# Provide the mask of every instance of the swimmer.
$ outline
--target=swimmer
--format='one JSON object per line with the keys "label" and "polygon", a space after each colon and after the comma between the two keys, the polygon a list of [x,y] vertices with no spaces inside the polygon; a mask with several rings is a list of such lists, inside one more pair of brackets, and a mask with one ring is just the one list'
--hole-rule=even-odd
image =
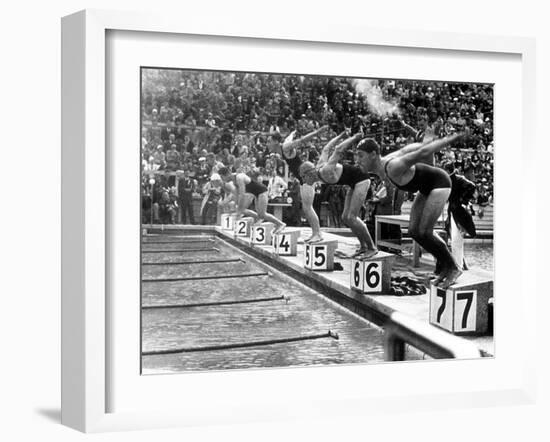
{"label": "swimmer", "polygon": [[434,280],[434,284],[446,288],[455,283],[462,272],[443,240],[435,233],[434,228],[437,221],[442,212],[451,192],[451,181],[448,174],[442,169],[422,163],[426,158],[430,158],[438,152],[466,135],[462,133],[423,143],[413,143],[381,158],[380,147],[374,139],[370,138],[363,139],[358,145],[357,161],[364,172],[377,174],[382,179],[386,178],[395,185],[398,189],[409,192],[417,192],[412,206],[408,230],[411,236],[436,259],[440,266],[441,271]]}
{"label": "swimmer", "polygon": [[329,142],[323,149],[317,165],[310,162],[304,162],[300,167],[300,174],[305,183],[311,185],[319,181],[329,184],[350,186],[346,194],[342,219],[343,223],[348,226],[358,239],[360,244],[358,250],[351,256],[359,258],[369,258],[375,255],[378,251],[365,224],[361,219],[359,215],[370,187],[370,180],[368,174],[364,173],[359,167],[340,163],[344,151],[361,138],[362,133],[349,137],[339,144],[332,150],[332,146],[345,136],[345,131]]}
{"label": "swimmer", "polygon": [[[267,212],[268,196],[268,191],[267,187],[244,173],[232,174],[227,167],[223,167],[217,172],[225,183],[232,183],[234,187],[233,194],[233,198],[236,202],[237,206],[237,218],[247,215],[254,218],[256,224],[265,220],[274,223],[276,227],[273,232],[275,234],[281,233],[287,225]],[[255,212],[247,208],[255,201]]]}
{"label": "swimmer", "polygon": [[299,168],[303,162],[301,159],[297,148],[303,143],[312,139],[328,128],[328,126],[323,126],[318,129],[309,133],[298,139],[294,139],[296,131],[292,132],[283,140],[279,132],[271,135],[268,145],[270,152],[280,154],[288,166],[288,170],[294,174],[300,182],[300,195],[304,214],[312,229],[312,236],[304,241],[306,243],[312,243],[322,241],[319,218],[313,208],[313,203],[315,194],[315,190],[313,186],[303,182],[299,173]]}

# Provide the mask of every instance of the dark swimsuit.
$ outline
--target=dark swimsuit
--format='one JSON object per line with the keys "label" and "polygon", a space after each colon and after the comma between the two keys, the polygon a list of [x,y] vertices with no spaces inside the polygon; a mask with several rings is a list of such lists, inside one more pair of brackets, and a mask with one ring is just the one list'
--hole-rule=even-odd
{"label": "dark swimsuit", "polygon": [[283,151],[282,156],[282,157],[287,164],[288,166],[289,171],[292,172],[295,177],[299,180],[300,184],[304,184],[301,176],[300,175],[300,166],[301,166],[303,162],[300,158],[297,151],[294,158],[290,158],[290,159],[285,156]]}
{"label": "dark swimsuit", "polygon": [[401,190],[413,193],[418,191],[427,197],[432,190],[440,188],[452,188],[451,180],[448,174],[442,169],[421,163],[417,163],[415,166],[415,172],[412,179],[407,183],[403,185],[398,185],[389,175],[386,168],[391,160],[386,163],[384,168],[386,175],[391,183]]}
{"label": "dark swimsuit", "polygon": [[343,165],[342,173],[339,179],[336,183],[329,183],[322,179],[321,175],[319,177],[324,183],[328,184],[341,185],[345,185],[349,186],[353,189],[356,185],[358,183],[369,179],[369,175],[363,172],[359,167],[347,165]]}
{"label": "dark swimsuit", "polygon": [[245,185],[245,192],[248,193],[252,194],[257,197],[268,190],[266,186],[253,180],[251,180],[251,182]]}

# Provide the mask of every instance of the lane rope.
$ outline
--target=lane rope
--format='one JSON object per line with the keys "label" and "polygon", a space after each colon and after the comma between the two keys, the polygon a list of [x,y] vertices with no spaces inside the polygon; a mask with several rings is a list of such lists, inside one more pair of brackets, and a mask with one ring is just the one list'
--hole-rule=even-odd
{"label": "lane rope", "polygon": [[142,263],[142,265],[183,265],[200,264],[223,263],[235,262],[239,262],[246,263],[242,258],[236,258],[234,259],[226,259],[210,260],[188,261],[161,262],[150,262]]}
{"label": "lane rope", "polygon": [[215,242],[214,240],[210,239],[198,239],[196,240],[184,240],[162,241],[143,241],[142,244],[186,244],[205,243],[210,243]]}
{"label": "lane rope", "polygon": [[171,278],[145,279],[141,281],[145,283],[158,282],[173,282],[182,281],[205,280],[221,279],[240,278],[250,277],[267,276],[271,276],[270,272],[258,272],[254,273],[238,274],[222,275],[200,276],[191,277]]}
{"label": "lane rope", "polygon": [[182,308],[204,307],[215,306],[232,305],[253,303],[268,302],[273,301],[284,300],[288,303],[290,300],[290,298],[284,295],[283,296],[240,300],[198,303],[178,304],[154,305],[150,305],[142,306],[142,309],[159,309]]}
{"label": "lane rope", "polygon": [[339,339],[339,335],[336,333],[330,330],[326,333],[294,337],[268,340],[239,343],[207,346],[183,348],[179,348],[153,351],[146,351],[142,352],[142,356],[164,355],[184,353],[212,351],[221,350],[243,348],[250,347],[271,345],[276,344],[327,338]]}
{"label": "lane rope", "polygon": [[213,247],[213,248],[190,249],[184,249],[162,250],[142,250],[142,253],[175,253],[196,252],[217,252],[221,251],[217,248]]}

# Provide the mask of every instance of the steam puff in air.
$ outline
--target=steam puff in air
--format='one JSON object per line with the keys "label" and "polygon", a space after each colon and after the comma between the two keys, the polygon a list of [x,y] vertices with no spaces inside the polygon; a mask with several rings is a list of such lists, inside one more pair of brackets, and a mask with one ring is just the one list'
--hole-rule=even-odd
{"label": "steam puff in air", "polygon": [[389,101],[384,99],[382,91],[378,85],[378,80],[353,79],[352,83],[357,93],[365,98],[371,110],[381,116],[385,116],[395,114],[400,114],[397,101]]}

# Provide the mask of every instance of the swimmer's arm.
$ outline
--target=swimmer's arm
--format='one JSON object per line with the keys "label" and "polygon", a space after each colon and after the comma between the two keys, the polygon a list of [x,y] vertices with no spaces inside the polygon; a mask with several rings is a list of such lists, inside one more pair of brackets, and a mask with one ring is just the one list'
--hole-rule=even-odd
{"label": "swimmer's arm", "polygon": [[330,157],[331,152],[336,143],[341,140],[346,133],[346,131],[344,131],[338,135],[330,140],[323,148],[320,157],[318,161],[318,164],[323,164],[327,162]]}
{"label": "swimmer's arm", "polygon": [[284,155],[288,158],[293,158],[296,154],[295,150],[297,146],[301,143],[305,142],[313,138],[323,131],[329,127],[325,125],[316,130],[309,133],[299,139],[290,141],[284,142],[282,147]]}
{"label": "swimmer's arm", "polygon": [[417,145],[411,145],[406,147],[401,150],[401,155],[398,159],[405,167],[409,167],[419,162],[430,158],[431,156],[459,139],[463,138],[466,135],[463,133],[458,133],[444,138],[431,141],[430,142]]}
{"label": "swimmer's arm", "polygon": [[415,129],[411,126],[405,123],[403,119],[399,119],[399,121],[401,124],[402,128],[416,139],[420,131]]}
{"label": "swimmer's arm", "polygon": [[348,138],[337,146],[327,162],[327,165],[334,165],[339,162],[344,151],[348,148],[357,140],[362,137],[362,133],[358,133]]}

